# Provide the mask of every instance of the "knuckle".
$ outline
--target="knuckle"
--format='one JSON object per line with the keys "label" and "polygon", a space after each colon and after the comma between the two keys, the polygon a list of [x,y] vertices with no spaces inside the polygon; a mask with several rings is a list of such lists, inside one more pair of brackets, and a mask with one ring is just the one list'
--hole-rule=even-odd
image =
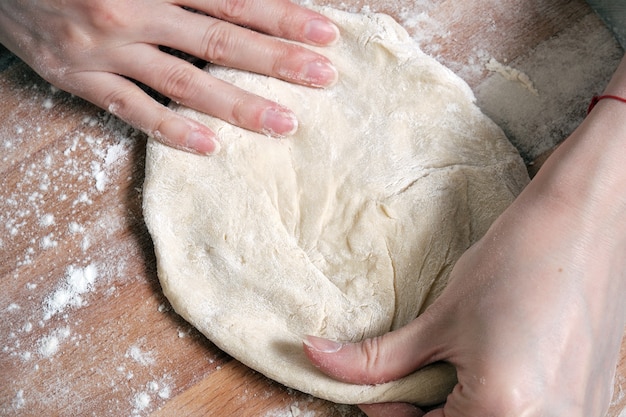
{"label": "knuckle", "polygon": [[285,13],[276,20],[276,27],[277,35],[282,37],[283,36],[288,36],[293,33],[298,27],[298,23],[295,19],[294,13]]}
{"label": "knuckle", "polygon": [[228,118],[228,122],[247,129],[261,132],[264,128],[264,119],[266,110],[271,107],[275,106],[273,103],[261,97],[247,91],[237,89],[232,100]]}
{"label": "knuckle", "polygon": [[232,104],[232,108],[230,113],[229,122],[239,126],[246,125],[251,123],[250,117],[248,116],[249,110],[253,107],[252,105],[254,97],[251,93],[244,92],[238,95],[234,100]]}
{"label": "knuckle", "polygon": [[[384,356],[381,341],[381,337],[375,337],[364,340],[361,346],[364,360],[363,371],[366,375],[376,375],[384,361],[383,356]],[[376,383],[381,381],[373,381]]]}
{"label": "knuckle", "polygon": [[99,29],[103,32],[109,32],[114,29],[118,29],[128,27],[132,24],[131,16],[134,16],[134,13],[128,13],[127,7],[120,7],[118,0],[100,0],[98,1],[89,1],[84,4],[86,14],[92,26]]}
{"label": "knuckle", "polygon": [[241,125],[245,119],[244,115],[246,106],[246,102],[245,98],[239,97],[233,103],[229,119],[228,121],[236,125]]}
{"label": "knuckle", "polygon": [[230,54],[233,49],[234,40],[229,30],[229,25],[222,21],[218,21],[207,29],[202,42],[204,54],[206,59],[212,62],[221,63],[226,63]]}
{"label": "knuckle", "polygon": [[68,71],[61,58],[54,54],[47,51],[39,51],[34,60],[33,67],[41,77],[57,87],[65,85],[65,78]]}
{"label": "knuckle", "polygon": [[128,121],[129,117],[130,117],[128,113],[131,108],[132,110],[132,102],[131,98],[127,92],[120,89],[116,89],[111,91],[105,95],[102,101],[102,107],[106,110],[115,115],[123,119]]}
{"label": "knuckle", "polygon": [[220,12],[223,17],[227,19],[240,19],[245,12],[248,6],[249,0],[224,0],[221,5]]}
{"label": "knuckle", "polygon": [[166,73],[159,90],[177,103],[185,101],[193,94],[195,81],[193,69],[185,65],[175,65],[169,69]]}
{"label": "knuckle", "polygon": [[302,63],[306,62],[311,60],[311,56],[309,51],[297,45],[280,42],[274,51],[272,56],[268,53],[273,59],[271,69],[272,73],[277,75],[282,78],[290,80],[297,80],[302,78],[301,71]]}
{"label": "knuckle", "polygon": [[147,118],[143,117],[137,103],[141,101],[136,92],[123,88],[117,88],[107,93],[99,104],[101,107],[122,120],[139,129],[147,133],[152,133],[157,130],[160,122],[160,118]]}

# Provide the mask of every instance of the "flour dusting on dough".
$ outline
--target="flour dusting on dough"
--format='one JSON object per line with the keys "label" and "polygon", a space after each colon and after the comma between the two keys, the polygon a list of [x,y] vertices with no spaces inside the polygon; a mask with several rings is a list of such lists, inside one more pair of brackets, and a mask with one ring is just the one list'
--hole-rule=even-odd
{"label": "flour dusting on dough", "polygon": [[498,127],[477,108],[472,90],[456,75],[423,52],[407,32],[387,15],[367,13],[353,14],[325,8],[324,12],[341,28],[341,41],[330,47],[317,49],[334,63],[340,74],[338,83],[328,89],[311,89],[264,76],[215,66],[206,68],[211,75],[291,109],[302,123],[292,139],[274,140],[180,106],[174,109],[218,132],[222,146],[220,154],[204,158],[168,148],[153,140],[148,145],[144,191],[144,216],[155,245],[159,280],[174,309],[226,352],[252,368],[288,386],[339,403],[405,401],[427,405],[443,401],[454,383],[452,367],[427,368],[392,383],[374,386],[350,385],[328,378],[313,367],[302,352],[302,336],[310,334],[348,342],[379,335],[407,324],[436,299],[445,286],[454,261],[483,234],[529,180],[521,157]]}

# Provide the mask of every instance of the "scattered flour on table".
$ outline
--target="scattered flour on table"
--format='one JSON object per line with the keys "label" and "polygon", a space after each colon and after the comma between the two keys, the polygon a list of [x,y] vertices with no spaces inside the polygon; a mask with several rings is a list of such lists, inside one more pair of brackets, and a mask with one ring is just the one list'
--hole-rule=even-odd
{"label": "scattered flour on table", "polygon": [[133,401],[134,406],[133,413],[134,414],[145,409],[150,405],[151,399],[150,395],[146,392],[141,392],[137,394],[136,394]]}
{"label": "scattered flour on table", "polygon": [[43,306],[44,320],[48,320],[57,313],[60,313],[71,307],[82,307],[88,304],[83,295],[95,289],[96,280],[98,277],[98,269],[96,264],[90,264],[83,268],[77,267],[73,265],[68,266],[66,274],[59,287],[50,295],[46,299]]}
{"label": "scattered flour on table", "polygon": [[[34,409],[63,410],[79,416],[91,400],[90,393],[83,392],[77,376],[64,373],[63,364],[74,352],[89,353],[100,329],[84,325],[79,312],[98,298],[117,297],[117,279],[134,279],[126,272],[126,263],[138,253],[124,246],[103,249],[99,244],[102,239],[120,232],[126,225],[124,200],[116,206],[103,206],[89,217],[85,216],[85,207],[93,205],[103,193],[117,190],[121,182],[119,167],[131,157],[137,132],[106,113],[86,117],[80,122],[84,128],[66,135],[53,129],[44,115],[25,123],[23,115],[40,106],[50,113],[50,120],[68,98],[58,97],[59,91],[42,84],[22,87],[29,98],[20,102],[15,110],[15,123],[0,125],[0,167],[14,174],[9,184],[7,177],[0,178],[0,266],[11,266],[12,274],[6,276],[5,285],[12,285],[20,300],[0,295],[0,368],[6,364],[29,380],[37,380],[39,373],[48,383],[40,387],[21,383],[19,378],[0,385],[0,415],[31,415]],[[109,380],[111,392],[126,393],[128,401],[125,405],[114,399],[106,404],[111,415],[144,415],[152,411],[173,394],[173,378],[156,366],[156,357],[138,344],[125,351],[114,345],[107,349],[112,355],[103,362],[85,363],[84,375],[98,375],[103,382]],[[55,145],[38,153],[31,145],[50,138],[50,134],[60,138]],[[50,266],[40,275],[31,274],[35,262]],[[94,126],[107,132],[103,137],[87,134]],[[70,213],[57,211],[58,206],[70,207]],[[30,153],[28,159],[23,159],[25,149]]]}
{"label": "scattered flour on table", "polygon": [[155,359],[153,353],[144,351],[137,345],[132,345],[129,349],[125,356],[132,359],[139,364],[143,366],[147,366],[155,364]]}
{"label": "scattered flour on table", "polygon": [[39,221],[39,224],[44,227],[53,225],[55,222],[54,215],[49,213],[42,216]]}
{"label": "scattered flour on table", "polygon": [[610,32],[598,23],[598,18],[593,15],[589,15],[570,28],[563,31],[558,35],[540,44],[527,55],[508,65],[501,64],[494,60],[485,64],[486,69],[497,72],[480,83],[475,90],[479,106],[502,128],[528,163],[564,139],[578,126],[585,116],[587,107],[592,97],[603,90],[623,55],[623,51]]}
{"label": "scattered flour on table", "polygon": [[143,413],[141,412],[150,411],[150,405],[157,400],[168,400],[171,396],[171,387],[167,376],[157,380],[148,381],[141,391],[136,392],[132,398],[132,408],[131,413],[134,417]]}
{"label": "scattered flour on table", "polygon": [[39,339],[37,343],[38,347],[38,352],[42,357],[49,358],[56,354],[59,350],[60,344],[71,336],[71,332],[69,327],[62,327]]}
{"label": "scattered flour on table", "polygon": [[[19,173],[19,180],[3,190],[3,199],[0,203],[0,248],[7,248],[8,243],[18,238],[32,242],[18,256],[16,263],[18,267],[32,264],[38,250],[53,250],[68,240],[67,229],[63,230],[68,224],[70,234],[84,234],[87,226],[80,221],[82,208],[92,205],[95,198],[112,186],[117,187],[111,180],[112,176],[117,176],[120,163],[128,159],[133,140],[130,129],[107,114],[97,117],[86,117],[82,122],[84,126],[103,125],[113,132],[113,138],[97,138],[85,133],[75,132],[65,139],[66,149],[55,148],[42,155],[21,163],[16,163],[10,169]],[[16,150],[15,155],[21,155],[19,149],[29,141],[37,142],[39,138],[48,136],[50,132],[38,125],[16,127],[4,126],[0,129],[0,140],[6,149]],[[69,199],[73,207],[72,218],[60,220],[54,211],[55,201],[63,202]],[[34,233],[30,236],[25,235],[27,229],[32,232],[33,223],[40,226],[42,233]],[[90,236],[84,236],[81,245],[85,252],[90,246]],[[11,166],[11,151],[2,158],[2,163]]]}
{"label": "scattered flour on table", "polygon": [[16,394],[12,404],[15,410],[18,410],[24,407],[26,403],[24,396],[24,391],[22,390],[18,390]]}
{"label": "scattered flour on table", "polygon": [[[81,122],[86,128],[106,124],[113,133],[113,140],[77,133],[66,139],[67,146],[60,152],[43,155],[36,163],[13,164],[13,159],[29,141],[38,141],[49,135],[45,120],[34,120],[29,123],[17,118],[15,123],[0,127],[0,163],[16,167],[21,177],[11,190],[3,189],[0,201],[0,260],[14,263],[18,272],[32,264],[41,252],[58,250],[60,245],[75,243],[79,250],[67,262],[65,274],[61,276],[30,277],[24,288],[27,295],[51,280],[55,281],[51,291],[32,311],[33,300],[9,300],[4,306],[0,304],[0,354],[37,371],[40,365],[37,359],[54,360],[68,343],[78,344],[93,329],[85,329],[71,319],[72,312],[89,306],[90,299],[98,293],[114,293],[113,277],[124,269],[124,253],[113,254],[107,264],[93,262],[92,255],[100,233],[111,233],[122,226],[122,219],[111,219],[106,213],[96,222],[85,222],[80,215],[82,209],[115,184],[118,166],[129,157],[133,135],[128,127],[109,115],[86,116]],[[503,64],[491,62],[492,56],[486,45],[480,45],[473,50],[471,60],[451,66],[464,79],[486,70],[498,72],[475,89],[480,105],[506,132],[527,159],[531,159],[572,130],[582,118],[589,98],[602,90],[604,84],[590,81],[608,79],[623,52],[607,32],[597,28],[590,20],[583,20],[580,25],[542,44],[519,62]],[[134,344],[117,358],[118,364],[113,370],[99,369],[95,371],[117,373],[126,381],[132,415],[146,414],[172,395],[172,378],[167,374],[140,381],[133,372],[133,364],[143,368],[154,367],[156,359],[153,353]],[[445,24],[431,17],[430,10],[438,4],[431,0],[416,0],[420,12],[398,6],[395,11],[401,22],[430,55],[440,53],[433,39],[450,36]],[[28,415],[28,404],[75,398],[76,392],[66,392],[59,386],[53,398],[14,383],[10,396],[1,398],[0,413]],[[51,86],[41,91],[32,87],[33,101],[24,105],[38,106],[53,112],[58,103],[58,90]],[[264,417],[314,417],[317,413],[305,409],[306,405],[295,403],[284,409],[267,413]],[[55,211],[51,195],[59,202],[70,200],[75,210],[70,218],[60,218]],[[28,243],[10,260],[4,254],[18,237]],[[568,108],[581,110],[563,115],[551,110],[563,108],[565,102]],[[41,337],[28,341],[34,329],[45,328]],[[338,406],[338,415],[351,415],[353,408]],[[368,11],[368,7],[344,5],[343,9]],[[24,235],[33,224],[40,228],[32,235]],[[501,77],[515,72],[519,74],[511,80]],[[112,385],[117,383],[116,375],[111,375]],[[303,4],[315,3],[311,1],[299,1]],[[626,417],[625,409],[619,417]]]}

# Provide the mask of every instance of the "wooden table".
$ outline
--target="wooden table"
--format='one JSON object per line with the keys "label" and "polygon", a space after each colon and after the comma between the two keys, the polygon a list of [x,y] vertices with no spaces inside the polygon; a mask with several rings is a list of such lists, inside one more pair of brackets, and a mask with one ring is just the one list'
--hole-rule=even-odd
{"label": "wooden table", "polygon": [[[151,240],[142,221],[141,197],[145,137],[104,112],[45,83],[4,49],[0,54],[0,275],[4,287],[0,297],[0,415],[23,416],[45,415],[74,416],[259,416],[263,417],[328,416],[345,417],[361,415],[355,407],[335,405],[286,388],[241,365],[204,338],[173,312],[159,289]],[[479,104],[505,128],[528,161],[566,136],[584,114],[584,101],[607,81],[621,53],[600,22],[582,0],[482,1],[478,6],[456,1],[359,1],[325,2],[354,10],[363,8],[390,13],[406,26],[422,47],[458,73],[477,91]],[[568,76],[542,69],[541,50],[563,34],[574,36],[582,33],[588,48],[603,62],[587,73],[575,93],[567,91],[550,92],[549,86]],[[494,93],[526,94],[518,83],[504,80],[502,75],[485,69],[492,57],[503,69],[521,68],[538,82],[536,113],[506,113]],[[521,117],[538,118],[548,110],[568,116],[541,138],[540,147],[533,146],[525,131],[514,123]],[[626,405],[626,345],[623,346],[610,416],[618,416]],[[566,66],[558,53],[553,61]]]}

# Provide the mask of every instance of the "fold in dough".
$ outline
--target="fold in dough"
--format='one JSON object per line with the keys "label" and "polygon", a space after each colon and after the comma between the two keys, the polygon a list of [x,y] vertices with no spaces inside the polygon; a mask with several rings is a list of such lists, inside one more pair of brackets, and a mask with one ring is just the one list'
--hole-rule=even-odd
{"label": "fold in dough", "polygon": [[244,130],[180,106],[176,111],[209,125],[221,137],[221,153],[203,158],[148,141],[144,195],[145,219],[155,244],[160,282],[174,309],[224,351],[261,373],[288,386],[339,403],[405,401],[425,405],[442,401],[455,382],[453,368],[438,364],[397,381],[375,386],[358,386],[329,379],[309,363],[303,353],[302,338],[308,334],[344,341],[356,341],[401,327],[419,315],[443,290],[454,262],[474,242],[481,237],[495,218],[508,206],[528,181],[524,164],[501,130],[476,107],[471,89],[453,73],[422,52],[403,29],[388,16],[377,14],[352,14],[325,8],[320,10],[336,22],[341,31],[340,43],[317,51],[329,57],[340,73],[337,85],[327,89],[311,89],[259,75],[209,65],[211,74],[292,109],[301,123],[294,137],[279,140]]}

